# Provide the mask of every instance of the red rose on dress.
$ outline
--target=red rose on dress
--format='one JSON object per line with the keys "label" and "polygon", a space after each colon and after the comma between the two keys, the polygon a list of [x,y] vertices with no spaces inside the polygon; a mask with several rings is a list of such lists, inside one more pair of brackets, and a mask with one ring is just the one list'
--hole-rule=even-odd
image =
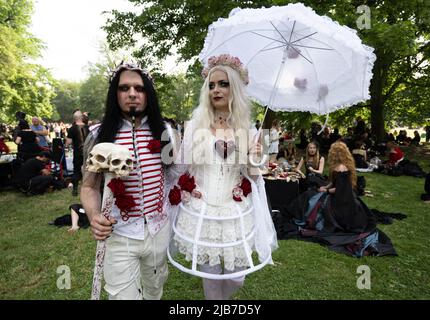
{"label": "red rose on dress", "polygon": [[240,188],[241,188],[245,197],[247,197],[248,194],[252,192],[252,189],[250,181],[247,178],[243,178]]}
{"label": "red rose on dress", "polygon": [[115,197],[119,196],[118,195],[126,193],[125,192],[125,186],[122,180],[118,178],[114,178],[116,179],[112,179],[108,184],[108,186],[111,190]]}
{"label": "red rose on dress", "polygon": [[158,140],[150,140],[148,143],[148,148],[151,152],[152,153],[160,153],[161,151],[161,142]]}
{"label": "red rose on dress", "polygon": [[183,174],[179,179],[178,183],[182,190],[187,191],[191,193],[196,187],[195,181],[194,177],[187,174]]}
{"label": "red rose on dress", "polygon": [[135,207],[137,204],[134,200],[132,196],[124,195],[118,195],[115,200],[115,204],[122,212],[126,212],[126,213],[131,210],[131,208]]}
{"label": "red rose on dress", "polygon": [[243,191],[240,187],[235,187],[233,190],[233,199],[238,202],[241,202],[242,201]]}
{"label": "red rose on dress", "polygon": [[174,186],[174,188],[170,190],[169,195],[169,200],[172,205],[178,205],[181,201],[181,190],[176,186]]}

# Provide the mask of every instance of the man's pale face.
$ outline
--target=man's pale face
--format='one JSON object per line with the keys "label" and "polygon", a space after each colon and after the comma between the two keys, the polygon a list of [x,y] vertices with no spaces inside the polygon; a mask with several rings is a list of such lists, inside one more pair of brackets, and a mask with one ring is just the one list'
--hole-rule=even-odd
{"label": "man's pale face", "polygon": [[145,92],[143,81],[141,77],[138,73],[134,71],[126,70],[121,73],[117,91],[118,103],[122,111],[127,114],[130,110],[134,108],[137,113],[141,113],[146,109],[147,101],[146,90]]}

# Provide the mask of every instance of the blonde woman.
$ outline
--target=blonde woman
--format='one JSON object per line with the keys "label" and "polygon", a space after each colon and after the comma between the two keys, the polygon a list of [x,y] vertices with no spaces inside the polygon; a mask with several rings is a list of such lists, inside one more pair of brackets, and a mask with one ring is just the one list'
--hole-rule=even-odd
{"label": "blonde woman", "polygon": [[[318,144],[315,142],[310,142],[306,148],[306,152],[305,157],[302,157],[299,163],[295,169],[295,171],[299,173],[304,177],[311,173],[322,175],[324,169],[324,165],[325,161],[324,157],[320,156]],[[301,169],[305,165],[306,175],[303,173]]]}
{"label": "blonde woman", "polygon": [[[179,180],[169,191],[170,209],[173,220],[173,233],[171,248],[168,253],[170,262],[182,271],[203,278],[203,288],[206,299],[228,300],[244,283],[245,275],[255,271],[271,262],[271,252],[277,247],[276,234],[268,207],[261,175],[253,170],[249,157],[258,157],[261,146],[252,142],[257,130],[252,129],[250,134],[250,105],[245,93],[245,87],[248,81],[247,72],[238,58],[226,55],[209,58],[209,66],[203,70],[204,83],[201,89],[200,102],[185,130],[184,137],[177,162]],[[254,262],[251,255],[255,250],[260,260]],[[184,259],[176,259],[175,252]]]}

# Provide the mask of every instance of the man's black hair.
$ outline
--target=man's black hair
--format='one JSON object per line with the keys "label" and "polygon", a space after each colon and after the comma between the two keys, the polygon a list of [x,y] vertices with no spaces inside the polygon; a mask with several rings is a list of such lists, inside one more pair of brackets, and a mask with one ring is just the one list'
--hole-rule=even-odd
{"label": "man's black hair", "polygon": [[[121,73],[126,70],[125,69],[116,73],[111,82],[108,91],[105,111],[103,120],[98,131],[96,143],[107,142],[114,142],[117,132],[121,126],[123,117],[121,111],[121,109],[118,103],[117,90]],[[166,128],[162,118],[159,104],[155,90],[151,80],[142,72],[135,71],[140,75],[143,81],[147,99],[147,105],[145,109],[145,113],[148,117],[148,123],[153,135],[155,139],[160,140],[163,132]],[[162,146],[166,143],[162,142]]]}

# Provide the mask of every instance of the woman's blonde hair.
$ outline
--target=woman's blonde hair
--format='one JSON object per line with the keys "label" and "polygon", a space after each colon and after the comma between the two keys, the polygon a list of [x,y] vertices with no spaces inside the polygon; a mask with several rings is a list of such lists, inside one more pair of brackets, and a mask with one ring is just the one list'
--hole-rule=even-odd
{"label": "woman's blonde hair", "polygon": [[350,173],[350,180],[352,185],[355,190],[357,182],[356,172],[355,161],[346,144],[340,141],[334,142],[331,146],[329,150],[328,156],[329,170],[329,177],[330,181],[333,181],[333,174],[335,169],[338,165],[343,164],[347,168]]}
{"label": "woman's blonde hair", "polygon": [[[313,141],[309,143],[308,144],[306,148],[306,155],[305,157],[306,163],[307,165],[309,161],[312,157],[312,167],[315,169],[319,169],[320,154],[319,153],[319,147],[317,143],[318,142]],[[310,145],[314,145],[316,148],[316,152],[314,156],[310,156],[309,153],[309,149]]]}
{"label": "woman's blonde hair", "polygon": [[[203,129],[208,129],[201,135],[193,138],[193,148],[199,158],[205,154],[207,146],[207,142],[210,141],[209,130],[215,123],[215,111],[211,103],[209,95],[209,84],[211,76],[215,71],[221,71],[226,73],[229,84],[230,93],[229,97],[228,106],[230,113],[227,119],[228,128],[233,130],[235,134],[239,131],[248,133],[251,125],[250,118],[250,103],[248,98],[245,93],[245,84],[241,78],[237,71],[228,66],[222,65],[217,65],[210,69],[201,89],[199,104],[197,108],[193,111],[192,118],[194,130]],[[238,140],[239,143],[248,143],[248,141],[241,141]],[[247,148],[244,153],[241,157],[246,156]]]}
{"label": "woman's blonde hair", "polygon": [[195,121],[196,128],[209,128],[214,125],[215,115],[215,111],[211,104],[209,96],[209,81],[213,72],[218,71],[222,71],[226,73],[230,86],[230,94],[228,108],[229,106],[230,115],[227,120],[229,127],[235,130],[238,129],[242,129],[249,130],[250,126],[250,106],[249,101],[245,93],[245,84],[237,72],[228,66],[219,65],[210,69],[201,89],[200,96],[199,105],[194,111],[192,117]]}

